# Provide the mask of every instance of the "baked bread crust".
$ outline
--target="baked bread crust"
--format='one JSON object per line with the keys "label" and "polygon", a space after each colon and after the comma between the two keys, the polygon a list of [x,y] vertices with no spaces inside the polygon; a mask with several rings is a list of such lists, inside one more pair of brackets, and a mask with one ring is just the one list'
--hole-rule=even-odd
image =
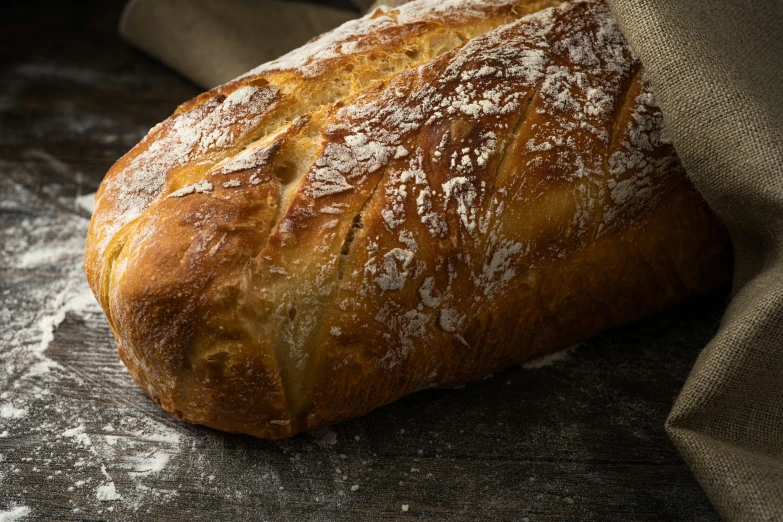
{"label": "baked bread crust", "polygon": [[128,371],[153,400],[178,419],[273,439],[356,416],[424,387],[458,385],[639,318],[726,283],[731,270],[727,234],[686,179],[642,71],[607,8],[599,1],[566,3],[513,0],[421,0],[393,10],[380,9],[238,79],[187,102],[112,167],[98,191],[85,260],[88,279],[109,320]]}

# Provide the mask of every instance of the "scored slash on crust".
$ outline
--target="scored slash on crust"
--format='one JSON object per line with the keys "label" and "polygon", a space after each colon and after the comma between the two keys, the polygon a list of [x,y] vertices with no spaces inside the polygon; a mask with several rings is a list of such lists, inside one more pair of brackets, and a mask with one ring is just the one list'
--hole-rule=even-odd
{"label": "scored slash on crust", "polygon": [[[605,292],[652,294],[659,284],[646,276],[649,265],[664,283],[719,255],[709,215],[687,184],[639,66],[606,6],[596,0],[543,9],[553,3],[518,0],[421,0],[396,10],[377,11],[185,104],[112,169],[98,194],[86,259],[88,277],[120,342],[120,353],[135,379],[167,410],[184,420],[265,437],[281,437],[363,413],[419,388],[461,383],[522,359],[670,304],[714,280],[701,276],[595,321],[582,320],[582,307],[601,304]],[[667,249],[691,232],[704,229],[704,247],[685,259],[674,259]],[[680,230],[638,232],[651,223],[681,215],[688,218]],[[608,274],[601,271],[621,261],[617,250],[629,259]]]}

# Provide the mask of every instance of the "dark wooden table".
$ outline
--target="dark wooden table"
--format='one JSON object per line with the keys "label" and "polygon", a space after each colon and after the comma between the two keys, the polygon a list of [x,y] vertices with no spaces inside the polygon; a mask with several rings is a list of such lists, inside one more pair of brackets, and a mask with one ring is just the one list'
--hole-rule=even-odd
{"label": "dark wooden table", "polygon": [[156,407],[133,383],[118,360],[107,323],[89,294],[80,266],[89,214],[83,196],[94,192],[108,167],[179,103],[198,93],[194,86],[118,40],[115,28],[122,2],[4,2],[0,10],[0,520],[384,520],[653,521],[713,521],[718,517],[664,432],[663,422],[698,352],[716,330],[726,295],[708,295],[638,324],[588,341],[562,359],[540,368],[513,368],[461,389],[418,393],[355,421],[284,441],[268,442],[175,422]]}

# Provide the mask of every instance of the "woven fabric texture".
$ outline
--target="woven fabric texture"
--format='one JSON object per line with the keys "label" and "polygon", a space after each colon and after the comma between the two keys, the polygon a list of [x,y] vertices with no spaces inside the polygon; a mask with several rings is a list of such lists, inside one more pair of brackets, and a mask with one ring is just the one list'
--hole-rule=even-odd
{"label": "woven fabric texture", "polygon": [[[644,65],[683,164],[697,188],[730,229],[735,251],[735,273],[732,297],[718,333],[699,357],[666,423],[669,434],[723,518],[742,521],[783,520],[783,0],[714,0],[706,3],[689,0],[608,0],[627,38]],[[135,0],[129,4],[120,28],[124,37],[204,87],[212,87],[286,51],[354,16],[352,12],[271,0]],[[374,3],[401,5],[405,0],[380,0]],[[357,7],[366,8],[373,0],[355,0]],[[264,21],[266,29],[259,30],[258,21]]]}
{"label": "woven fabric texture", "polygon": [[727,520],[756,521],[783,520],[783,1],[715,0],[706,3],[687,0],[609,0],[625,34],[646,69],[681,160],[695,185],[729,228],[735,251],[735,273],[732,297],[718,333],[700,355],[668,419],[666,429],[722,517]]}

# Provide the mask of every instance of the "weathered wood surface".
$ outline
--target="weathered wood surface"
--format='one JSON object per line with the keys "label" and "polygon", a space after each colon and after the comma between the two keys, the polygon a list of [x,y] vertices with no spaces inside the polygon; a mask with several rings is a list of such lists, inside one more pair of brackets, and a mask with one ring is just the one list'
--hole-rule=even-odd
{"label": "weathered wood surface", "polygon": [[110,164],[197,89],[120,41],[115,30],[121,2],[12,2],[0,8],[0,513],[27,514],[19,520],[399,520],[610,520],[713,521],[718,517],[663,431],[663,421],[698,352],[715,331],[726,296],[711,295],[585,343],[562,360],[538,369],[516,367],[459,390],[420,392],[355,421],[285,441],[269,442],[178,423],[159,410],[133,383],[118,360],[109,327],[86,293],[78,262],[89,213],[77,203],[77,197],[94,192]]}

